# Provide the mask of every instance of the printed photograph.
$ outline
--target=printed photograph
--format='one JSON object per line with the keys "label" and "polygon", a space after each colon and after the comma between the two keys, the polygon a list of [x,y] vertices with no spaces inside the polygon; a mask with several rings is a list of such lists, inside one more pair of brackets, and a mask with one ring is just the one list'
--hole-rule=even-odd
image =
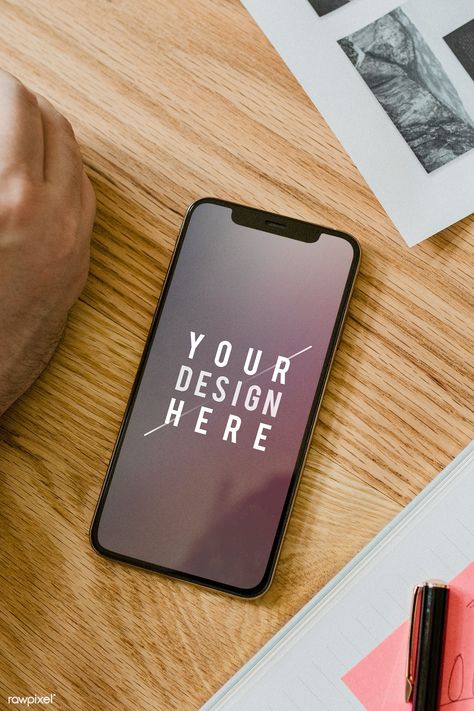
{"label": "printed photograph", "polygon": [[459,61],[470,76],[474,81],[474,19],[448,34],[444,38],[446,42]]}
{"label": "printed photograph", "polygon": [[468,114],[456,89],[440,62],[428,45],[415,25],[401,8],[397,8],[365,27],[339,40],[339,44],[426,171],[430,173],[474,148],[474,118]]}
{"label": "printed photograph", "polygon": [[315,10],[319,16],[325,15],[351,2],[351,0],[309,0],[310,3]]}

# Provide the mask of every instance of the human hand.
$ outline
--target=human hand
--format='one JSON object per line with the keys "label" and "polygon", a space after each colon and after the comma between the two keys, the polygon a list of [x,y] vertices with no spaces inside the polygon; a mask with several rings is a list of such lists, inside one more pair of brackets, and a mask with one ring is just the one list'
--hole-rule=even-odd
{"label": "human hand", "polygon": [[4,412],[36,379],[48,363],[61,337],[69,310],[81,292],[87,277],[89,264],[89,242],[95,214],[95,196],[90,182],[84,171],[81,155],[71,125],[46,99],[31,92],[9,74],[0,70],[0,414]]}

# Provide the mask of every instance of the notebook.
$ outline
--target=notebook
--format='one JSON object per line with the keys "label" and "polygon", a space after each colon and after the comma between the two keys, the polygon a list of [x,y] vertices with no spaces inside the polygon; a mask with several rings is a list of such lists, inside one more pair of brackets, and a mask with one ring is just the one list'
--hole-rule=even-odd
{"label": "notebook", "polygon": [[404,700],[404,669],[407,641],[407,624],[414,585],[428,579],[442,579],[451,583],[441,696],[441,706],[448,711],[464,711],[474,700],[474,441],[405,509],[327,585],[311,600],[236,674],[202,707],[201,711],[397,711],[412,708]]}

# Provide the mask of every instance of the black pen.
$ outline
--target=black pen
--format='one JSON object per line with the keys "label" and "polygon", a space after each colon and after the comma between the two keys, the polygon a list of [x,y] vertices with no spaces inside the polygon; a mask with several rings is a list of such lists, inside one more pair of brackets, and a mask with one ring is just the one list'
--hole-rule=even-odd
{"label": "black pen", "polygon": [[414,591],[406,674],[406,702],[412,701],[414,711],[438,711],[439,703],[442,663],[448,600],[448,586],[442,582],[434,579],[416,587]]}

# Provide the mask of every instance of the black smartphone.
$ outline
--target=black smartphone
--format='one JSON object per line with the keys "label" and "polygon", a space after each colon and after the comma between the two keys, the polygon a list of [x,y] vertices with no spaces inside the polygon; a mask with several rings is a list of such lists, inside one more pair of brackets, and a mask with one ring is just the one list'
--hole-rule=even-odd
{"label": "black smartphone", "polygon": [[358,268],[361,253],[355,238],[331,229],[236,204],[208,198],[197,201],[187,211],[173,255],[95,513],[91,529],[91,543],[98,552],[115,559],[240,596],[257,597],[270,585]]}

